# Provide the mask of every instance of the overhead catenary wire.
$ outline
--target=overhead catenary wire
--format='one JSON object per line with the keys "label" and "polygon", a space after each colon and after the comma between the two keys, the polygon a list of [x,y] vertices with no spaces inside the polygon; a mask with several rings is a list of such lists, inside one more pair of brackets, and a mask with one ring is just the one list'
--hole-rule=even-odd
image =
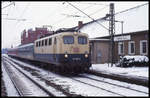
{"label": "overhead catenary wire", "polygon": [[[75,13],[71,15],[67,14],[62,14],[67,16],[70,17],[74,17],[87,18],[87,16],[75,15],[80,12],[78,11],[79,12],[75,12]],[[93,13],[90,14],[90,16],[96,13],[97,12],[102,10],[106,8],[108,6],[106,6],[102,8],[97,10]],[[90,5],[88,6],[81,10],[83,11],[88,9],[94,6],[95,5]],[[63,2],[63,4],[64,4],[64,3]]]}
{"label": "overhead catenary wire", "polygon": [[25,12],[28,8],[30,4],[29,2],[24,9],[21,15],[20,14],[20,19],[24,14]]}
{"label": "overhead catenary wire", "polygon": [[[20,18],[23,16],[28,7],[29,7],[30,3],[28,3],[22,12],[20,16]],[[17,24],[21,21],[17,21],[15,25],[17,26]],[[26,19],[25,18],[25,20],[26,20]]]}
{"label": "overhead catenary wire", "polygon": [[95,14],[96,13],[97,13],[105,9],[106,8],[108,7],[106,6],[102,8],[97,10],[94,12],[88,15],[90,15],[90,16]]}
{"label": "overhead catenary wire", "polygon": [[98,3],[84,3],[80,2],[80,4],[84,4],[97,5],[101,5],[110,6],[108,4]]}
{"label": "overhead catenary wire", "polygon": [[10,20],[14,20],[21,21],[25,21],[27,19],[23,19],[11,18],[3,18],[1,19]]}
{"label": "overhead catenary wire", "polygon": [[[48,16],[49,18],[55,15],[54,13],[57,12],[58,9],[60,9],[58,6],[57,9],[55,9],[49,13],[48,14],[45,18],[42,19],[39,23],[41,23],[42,21],[45,20],[45,18],[47,18]],[[46,20],[46,21],[49,21],[49,20]],[[51,16],[49,17],[49,16]]]}
{"label": "overhead catenary wire", "polygon": [[101,24],[90,16],[75,6],[68,2],[67,3],[75,8],[87,16],[98,24],[104,28],[109,31],[109,29],[103,25]]}
{"label": "overhead catenary wire", "polygon": [[144,3],[146,4],[142,4],[128,9],[115,13],[115,15],[120,14],[126,12],[130,10],[132,10],[136,8],[138,8],[145,5],[150,4],[148,3]]}
{"label": "overhead catenary wire", "polygon": [[14,2],[10,3],[10,4],[3,7],[2,9],[6,8],[11,5],[13,4],[15,7],[15,2]]}
{"label": "overhead catenary wire", "polygon": [[[67,17],[81,17],[85,18],[86,16],[73,15],[64,14],[62,14],[67,16],[53,23],[54,24],[55,24],[65,21],[67,19],[69,18]],[[90,8],[94,5],[90,6],[92,5],[86,7],[82,10],[85,10]],[[78,13],[79,12],[75,12],[74,14]],[[64,4],[65,4],[65,2],[61,3]]]}
{"label": "overhead catenary wire", "polygon": [[[92,7],[94,6],[92,5],[93,6],[90,5],[85,8],[81,10],[83,11]],[[77,12],[73,13],[75,14],[79,13]]]}

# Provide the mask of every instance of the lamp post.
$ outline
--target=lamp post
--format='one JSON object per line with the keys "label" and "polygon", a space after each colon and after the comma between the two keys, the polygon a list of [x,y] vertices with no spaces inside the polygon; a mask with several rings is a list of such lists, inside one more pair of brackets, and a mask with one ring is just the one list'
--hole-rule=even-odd
{"label": "lamp post", "polygon": [[115,22],[120,22],[122,27],[122,31],[121,33],[123,36],[123,25],[124,21],[119,21],[115,20]]}
{"label": "lamp post", "polygon": [[[124,48],[123,43],[123,25],[124,21],[114,21],[116,22],[120,22],[121,24],[122,29],[121,33],[122,39],[121,40],[122,44],[122,48]],[[123,57],[123,53],[121,53],[122,58]],[[124,50],[125,49],[121,50],[124,51]],[[122,62],[121,65],[122,67]]]}

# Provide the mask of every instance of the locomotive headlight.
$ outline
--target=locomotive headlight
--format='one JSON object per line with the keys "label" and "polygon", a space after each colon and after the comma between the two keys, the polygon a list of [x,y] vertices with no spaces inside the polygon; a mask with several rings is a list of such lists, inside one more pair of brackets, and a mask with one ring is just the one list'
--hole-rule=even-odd
{"label": "locomotive headlight", "polygon": [[68,58],[68,55],[66,54],[63,56],[66,58]]}
{"label": "locomotive headlight", "polygon": [[75,32],[74,31],[74,35],[77,35],[79,33]]}
{"label": "locomotive headlight", "polygon": [[85,54],[85,58],[89,57],[88,56],[88,54]]}

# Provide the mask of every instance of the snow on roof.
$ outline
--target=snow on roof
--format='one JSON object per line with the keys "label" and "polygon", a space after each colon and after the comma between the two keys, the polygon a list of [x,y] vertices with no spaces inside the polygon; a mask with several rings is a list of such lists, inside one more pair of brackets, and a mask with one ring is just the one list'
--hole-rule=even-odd
{"label": "snow on roof", "polygon": [[109,41],[109,39],[97,39],[91,38],[88,40],[93,41]]}
{"label": "snow on roof", "polygon": [[[149,12],[148,8],[148,4],[145,4],[145,5],[138,7],[133,8],[129,10],[123,11],[122,12],[115,15],[115,20],[119,21],[123,21],[123,33],[133,32],[138,31],[149,30],[148,19],[149,21],[148,12]],[[96,23],[96,22],[92,21],[94,22],[87,23],[89,24],[83,26],[80,30],[81,32],[85,32],[90,35],[88,36],[91,38],[106,36],[110,35],[109,34],[109,31],[104,28]],[[122,32],[122,30],[121,23],[117,22],[115,22],[115,34],[121,34]],[[104,26],[108,28],[109,30],[109,23],[108,21],[104,21],[98,20],[99,23]]]}

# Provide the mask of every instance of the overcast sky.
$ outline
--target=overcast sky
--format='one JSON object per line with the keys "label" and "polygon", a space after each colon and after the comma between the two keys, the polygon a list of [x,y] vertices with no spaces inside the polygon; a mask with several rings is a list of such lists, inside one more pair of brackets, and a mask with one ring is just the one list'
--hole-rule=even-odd
{"label": "overcast sky", "polygon": [[[9,48],[12,46],[10,45],[16,46],[20,44],[21,40],[21,33],[24,29],[28,30],[28,29],[37,27],[41,27],[44,25],[49,25],[53,27],[48,29],[56,30],[60,28],[67,28],[77,26],[78,22],[79,21],[83,21],[83,23],[85,23],[91,21],[91,19],[70,5],[66,2],[26,2],[20,1],[22,2],[15,2],[15,7],[13,4],[7,7],[7,5],[8,5],[14,2],[1,2],[2,7],[1,8],[1,13],[2,35],[2,48]],[[77,1],[75,2],[69,2],[72,4],[83,11],[87,14],[91,16],[92,18],[97,19],[103,17],[108,13],[109,13],[109,5],[110,3],[114,3],[115,5],[115,12],[119,12],[129,8],[135,7],[135,6],[147,3],[149,2],[103,2],[81,2]],[[70,17],[74,15],[78,15],[82,17]],[[26,21],[19,21],[19,19],[26,19]],[[11,19],[17,19],[15,20],[9,20]]]}

